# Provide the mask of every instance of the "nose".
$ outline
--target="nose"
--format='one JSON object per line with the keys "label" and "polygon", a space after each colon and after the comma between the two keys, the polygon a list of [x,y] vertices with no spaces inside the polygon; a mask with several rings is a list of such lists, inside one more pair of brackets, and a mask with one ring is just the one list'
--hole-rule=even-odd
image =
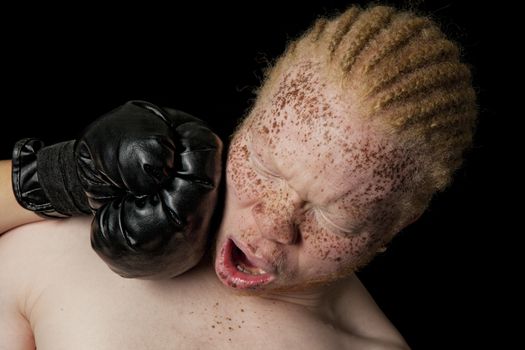
{"label": "nose", "polygon": [[287,203],[264,201],[260,201],[252,207],[252,214],[259,230],[261,234],[264,238],[288,245],[294,244],[298,238],[298,230],[295,219],[296,217],[298,204],[291,201]]}

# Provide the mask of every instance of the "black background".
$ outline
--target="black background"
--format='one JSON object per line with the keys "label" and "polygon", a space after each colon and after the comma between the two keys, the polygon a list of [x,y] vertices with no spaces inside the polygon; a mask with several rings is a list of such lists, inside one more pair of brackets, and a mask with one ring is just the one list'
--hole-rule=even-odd
{"label": "black background", "polygon": [[[344,10],[351,1],[274,2],[210,5],[202,3],[173,4],[168,8],[137,5],[110,9],[102,6],[18,8],[4,11],[2,29],[0,153],[1,159],[9,159],[13,142],[24,137],[37,137],[51,143],[75,138],[91,120],[130,99],[144,99],[160,105],[172,106],[207,120],[224,141],[253,101],[252,89],[258,85],[265,62],[281,53],[287,40],[300,34],[318,16]],[[471,63],[481,111],[475,146],[452,186],[434,199],[431,207],[420,220],[400,233],[387,250],[359,274],[376,301],[414,349],[439,348],[472,348],[474,344],[487,345],[493,336],[493,325],[499,321],[492,316],[498,311],[494,301],[499,277],[496,254],[502,247],[495,235],[498,231],[494,209],[495,190],[492,184],[498,168],[495,147],[501,130],[496,118],[497,73],[494,53],[502,45],[494,22],[499,14],[497,8],[477,2],[415,1],[390,1],[385,3],[403,6],[412,5],[440,21],[444,31],[464,47],[464,60]]]}

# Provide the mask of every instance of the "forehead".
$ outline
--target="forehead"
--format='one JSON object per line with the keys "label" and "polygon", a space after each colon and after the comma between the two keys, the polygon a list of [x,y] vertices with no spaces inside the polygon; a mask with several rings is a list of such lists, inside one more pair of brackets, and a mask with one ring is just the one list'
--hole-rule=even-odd
{"label": "forehead", "polygon": [[274,79],[273,85],[257,103],[243,128],[246,133],[255,153],[270,167],[284,177],[297,192],[307,199],[317,202],[330,203],[340,200],[349,200],[354,196],[367,195],[369,201],[386,196],[401,181],[400,167],[391,167],[407,158],[402,150],[397,149],[371,125],[355,117],[357,112],[327,78],[320,74],[320,68],[312,63],[303,63],[281,74],[278,79]]}

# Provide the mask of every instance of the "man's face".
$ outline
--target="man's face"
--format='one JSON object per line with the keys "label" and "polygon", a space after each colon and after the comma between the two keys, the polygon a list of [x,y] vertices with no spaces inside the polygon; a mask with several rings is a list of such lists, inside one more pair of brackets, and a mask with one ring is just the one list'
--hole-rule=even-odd
{"label": "man's face", "polygon": [[401,170],[407,161],[403,154],[392,147],[368,125],[350,118],[352,111],[339,95],[322,80],[318,66],[305,62],[283,76],[264,101],[258,101],[247,120],[233,137],[228,155],[226,171],[227,190],[224,216],[218,233],[215,255],[215,269],[220,280],[228,286],[241,290],[282,290],[302,288],[307,285],[327,282],[348,274],[374,254],[396,217],[393,193],[399,188],[405,177]]}

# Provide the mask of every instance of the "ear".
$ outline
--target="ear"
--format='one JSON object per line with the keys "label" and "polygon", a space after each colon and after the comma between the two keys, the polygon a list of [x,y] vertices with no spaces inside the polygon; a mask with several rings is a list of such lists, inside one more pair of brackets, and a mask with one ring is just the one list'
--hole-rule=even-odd
{"label": "ear", "polygon": [[397,235],[400,232],[415,222],[421,217],[423,213],[417,213],[412,216],[407,218],[403,221],[398,222],[397,225],[394,230],[393,236]]}
{"label": "ear", "polygon": [[411,225],[419,219],[423,213],[417,213],[405,219],[405,220],[402,224],[398,232],[405,229],[406,228]]}
{"label": "ear", "polygon": [[407,219],[405,226],[404,224],[404,227],[408,227],[409,226],[415,222],[421,217],[423,213],[418,213]]}

